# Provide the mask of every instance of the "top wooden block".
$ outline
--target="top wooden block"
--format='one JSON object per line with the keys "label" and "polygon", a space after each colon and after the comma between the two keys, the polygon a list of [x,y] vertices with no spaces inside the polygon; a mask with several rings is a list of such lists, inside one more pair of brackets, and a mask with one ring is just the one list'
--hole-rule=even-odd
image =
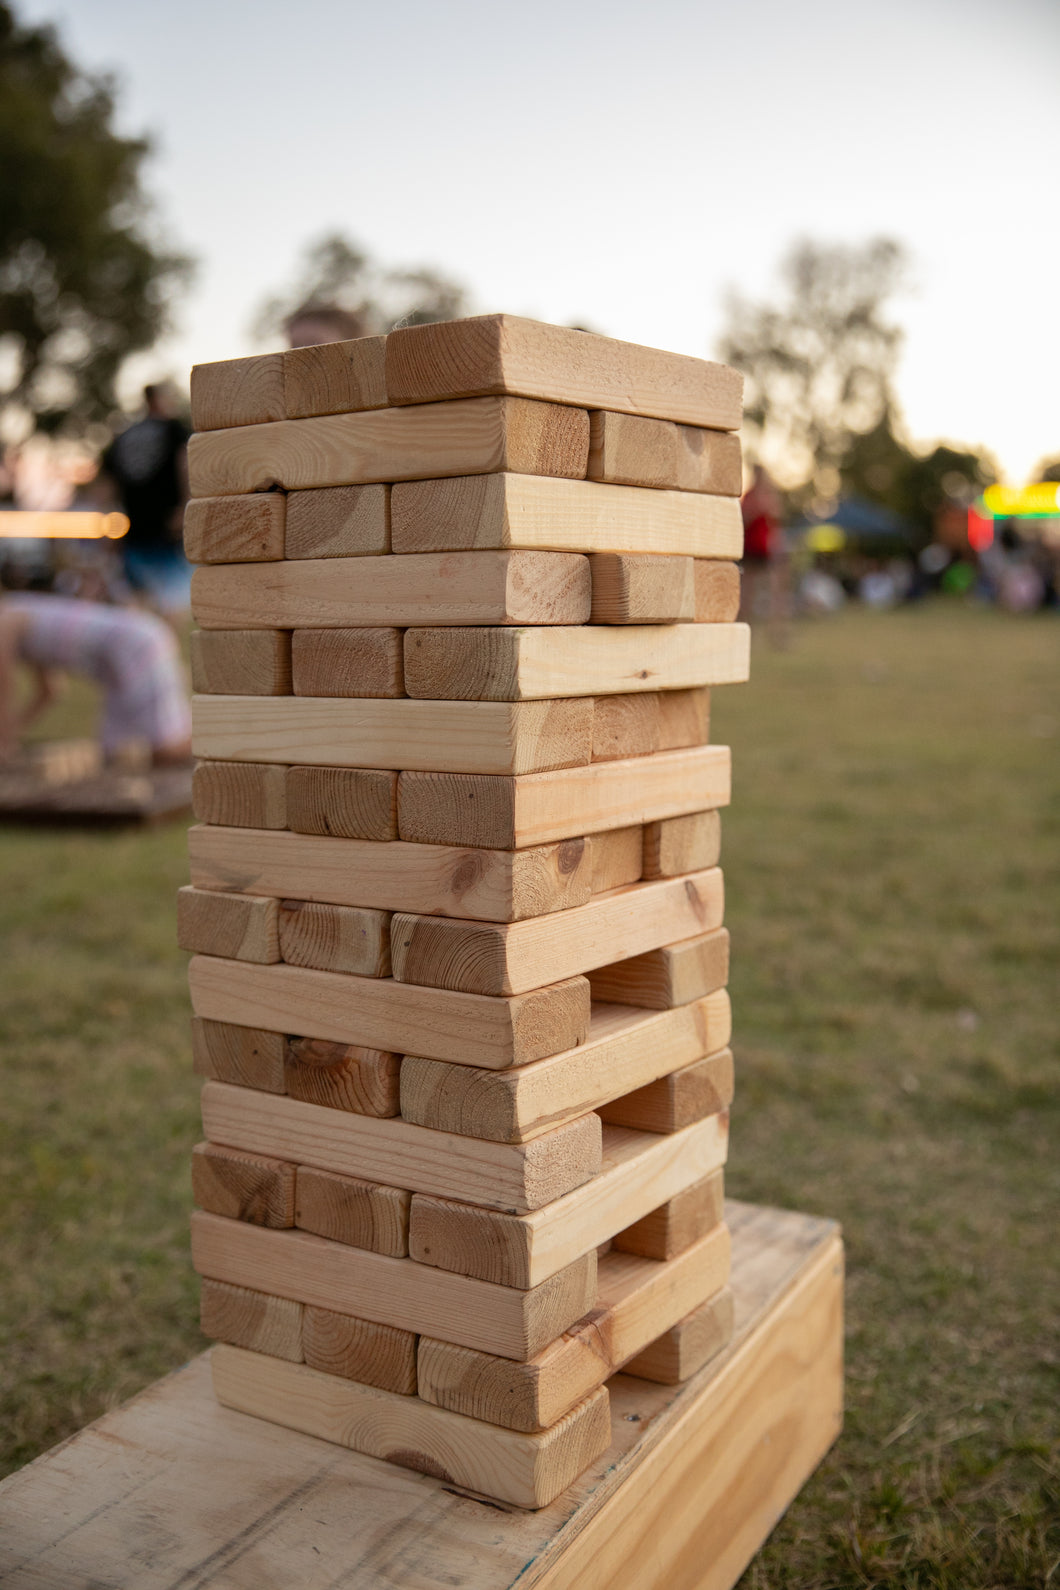
{"label": "top wooden block", "polygon": [[191,372],[191,416],[193,428],[198,431],[275,421],[286,417],[282,352],[262,356],[232,359],[194,366]]}

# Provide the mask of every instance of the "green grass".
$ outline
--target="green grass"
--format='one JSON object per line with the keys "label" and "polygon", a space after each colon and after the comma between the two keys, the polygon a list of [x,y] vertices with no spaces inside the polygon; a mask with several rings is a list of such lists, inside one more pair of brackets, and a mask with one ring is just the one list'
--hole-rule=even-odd
{"label": "green grass", "polygon": [[[735,1195],[839,1217],[849,1245],[847,1431],[745,1576],[753,1589],[895,1586],[988,1590],[1059,1583],[1055,1241],[1058,1196],[1056,1020],[1060,718],[1057,622],[940,606],[883,616],[859,612],[797,630],[788,652],[757,644],[752,685],[716,693],[714,737],[734,746],[735,804],[723,823],[739,1073],[728,1184]],[[5,1182],[0,1337],[11,1343],[0,1369],[0,1427],[11,1433],[3,1459],[18,1464],[198,1349],[194,1284],[187,1261],[188,1149],[197,1136],[182,957],[173,946],[173,893],[186,871],[181,832],[75,835],[1,829],[5,1079],[0,1161]]]}

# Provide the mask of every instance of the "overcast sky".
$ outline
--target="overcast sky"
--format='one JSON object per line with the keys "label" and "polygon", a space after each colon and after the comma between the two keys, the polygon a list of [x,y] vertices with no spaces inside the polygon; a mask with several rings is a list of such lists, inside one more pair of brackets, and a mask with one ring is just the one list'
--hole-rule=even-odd
{"label": "overcast sky", "polygon": [[915,259],[912,289],[895,307],[908,333],[898,388],[912,436],[989,446],[1018,483],[1044,453],[1060,454],[1060,3],[1056,0],[588,0],[388,0],[183,0],[179,6],[132,0],[14,0],[21,19],[54,21],[77,63],[117,74],[122,130],[151,133],[157,148],[146,174],[170,238],[200,260],[196,281],[179,308],[177,332],[138,375],[185,374],[190,363],[253,351],[248,325],[260,298],[288,282],[303,244],[329,230],[344,230],[389,265],[433,264],[467,284],[476,310],[506,309],[698,355],[713,353],[727,286],[766,295],[776,263],[796,236],[855,243],[882,232],[904,241]]}

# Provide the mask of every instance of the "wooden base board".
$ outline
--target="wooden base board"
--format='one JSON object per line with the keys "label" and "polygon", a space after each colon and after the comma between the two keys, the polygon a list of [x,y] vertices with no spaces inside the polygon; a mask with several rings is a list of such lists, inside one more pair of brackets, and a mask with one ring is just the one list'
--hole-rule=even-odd
{"label": "wooden base board", "polygon": [[536,1513],[504,1512],[449,1485],[219,1407],[213,1398],[206,1354],[0,1484],[0,1578],[37,1590],[105,1582],[115,1590],[170,1590],[176,1584],[258,1590],[265,1581],[323,1590],[341,1580],[345,1590],[431,1590],[442,1582],[504,1590],[729,1590],[839,1433],[842,1414],[842,1249],[835,1222],[730,1203],[736,1324],[733,1343],[698,1374],[676,1390],[620,1374],[611,1381],[612,1445],[554,1504]]}
{"label": "wooden base board", "polygon": [[115,826],[126,824],[151,824],[187,816],[192,806],[192,764],[130,772],[108,767],[93,775],[55,782],[35,770],[0,769],[0,820],[50,825]]}

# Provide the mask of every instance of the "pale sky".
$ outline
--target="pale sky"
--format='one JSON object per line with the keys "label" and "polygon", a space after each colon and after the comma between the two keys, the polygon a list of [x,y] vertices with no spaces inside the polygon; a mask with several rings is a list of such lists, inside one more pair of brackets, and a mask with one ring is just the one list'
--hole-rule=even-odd
{"label": "pale sky", "polygon": [[713,355],[728,285],[755,296],[770,292],[773,267],[796,236],[855,243],[884,232],[901,240],[914,256],[913,291],[895,306],[908,337],[897,385],[912,437],[990,447],[1012,483],[1022,482],[1042,454],[1060,454],[1060,3],[1056,0],[660,0],[532,0],[394,0],[374,7],[350,0],[14,0],[20,19],[55,22],[77,64],[117,75],[122,131],[151,133],[157,145],[146,176],[170,240],[199,258],[197,279],[178,308],[176,333],[136,370],[138,380],[170,372],[183,380],[191,363],[255,351],[248,325],[261,298],[289,281],[304,243],[331,230],[345,231],[388,265],[432,264],[468,285],[475,311],[509,310],[701,356]]}

